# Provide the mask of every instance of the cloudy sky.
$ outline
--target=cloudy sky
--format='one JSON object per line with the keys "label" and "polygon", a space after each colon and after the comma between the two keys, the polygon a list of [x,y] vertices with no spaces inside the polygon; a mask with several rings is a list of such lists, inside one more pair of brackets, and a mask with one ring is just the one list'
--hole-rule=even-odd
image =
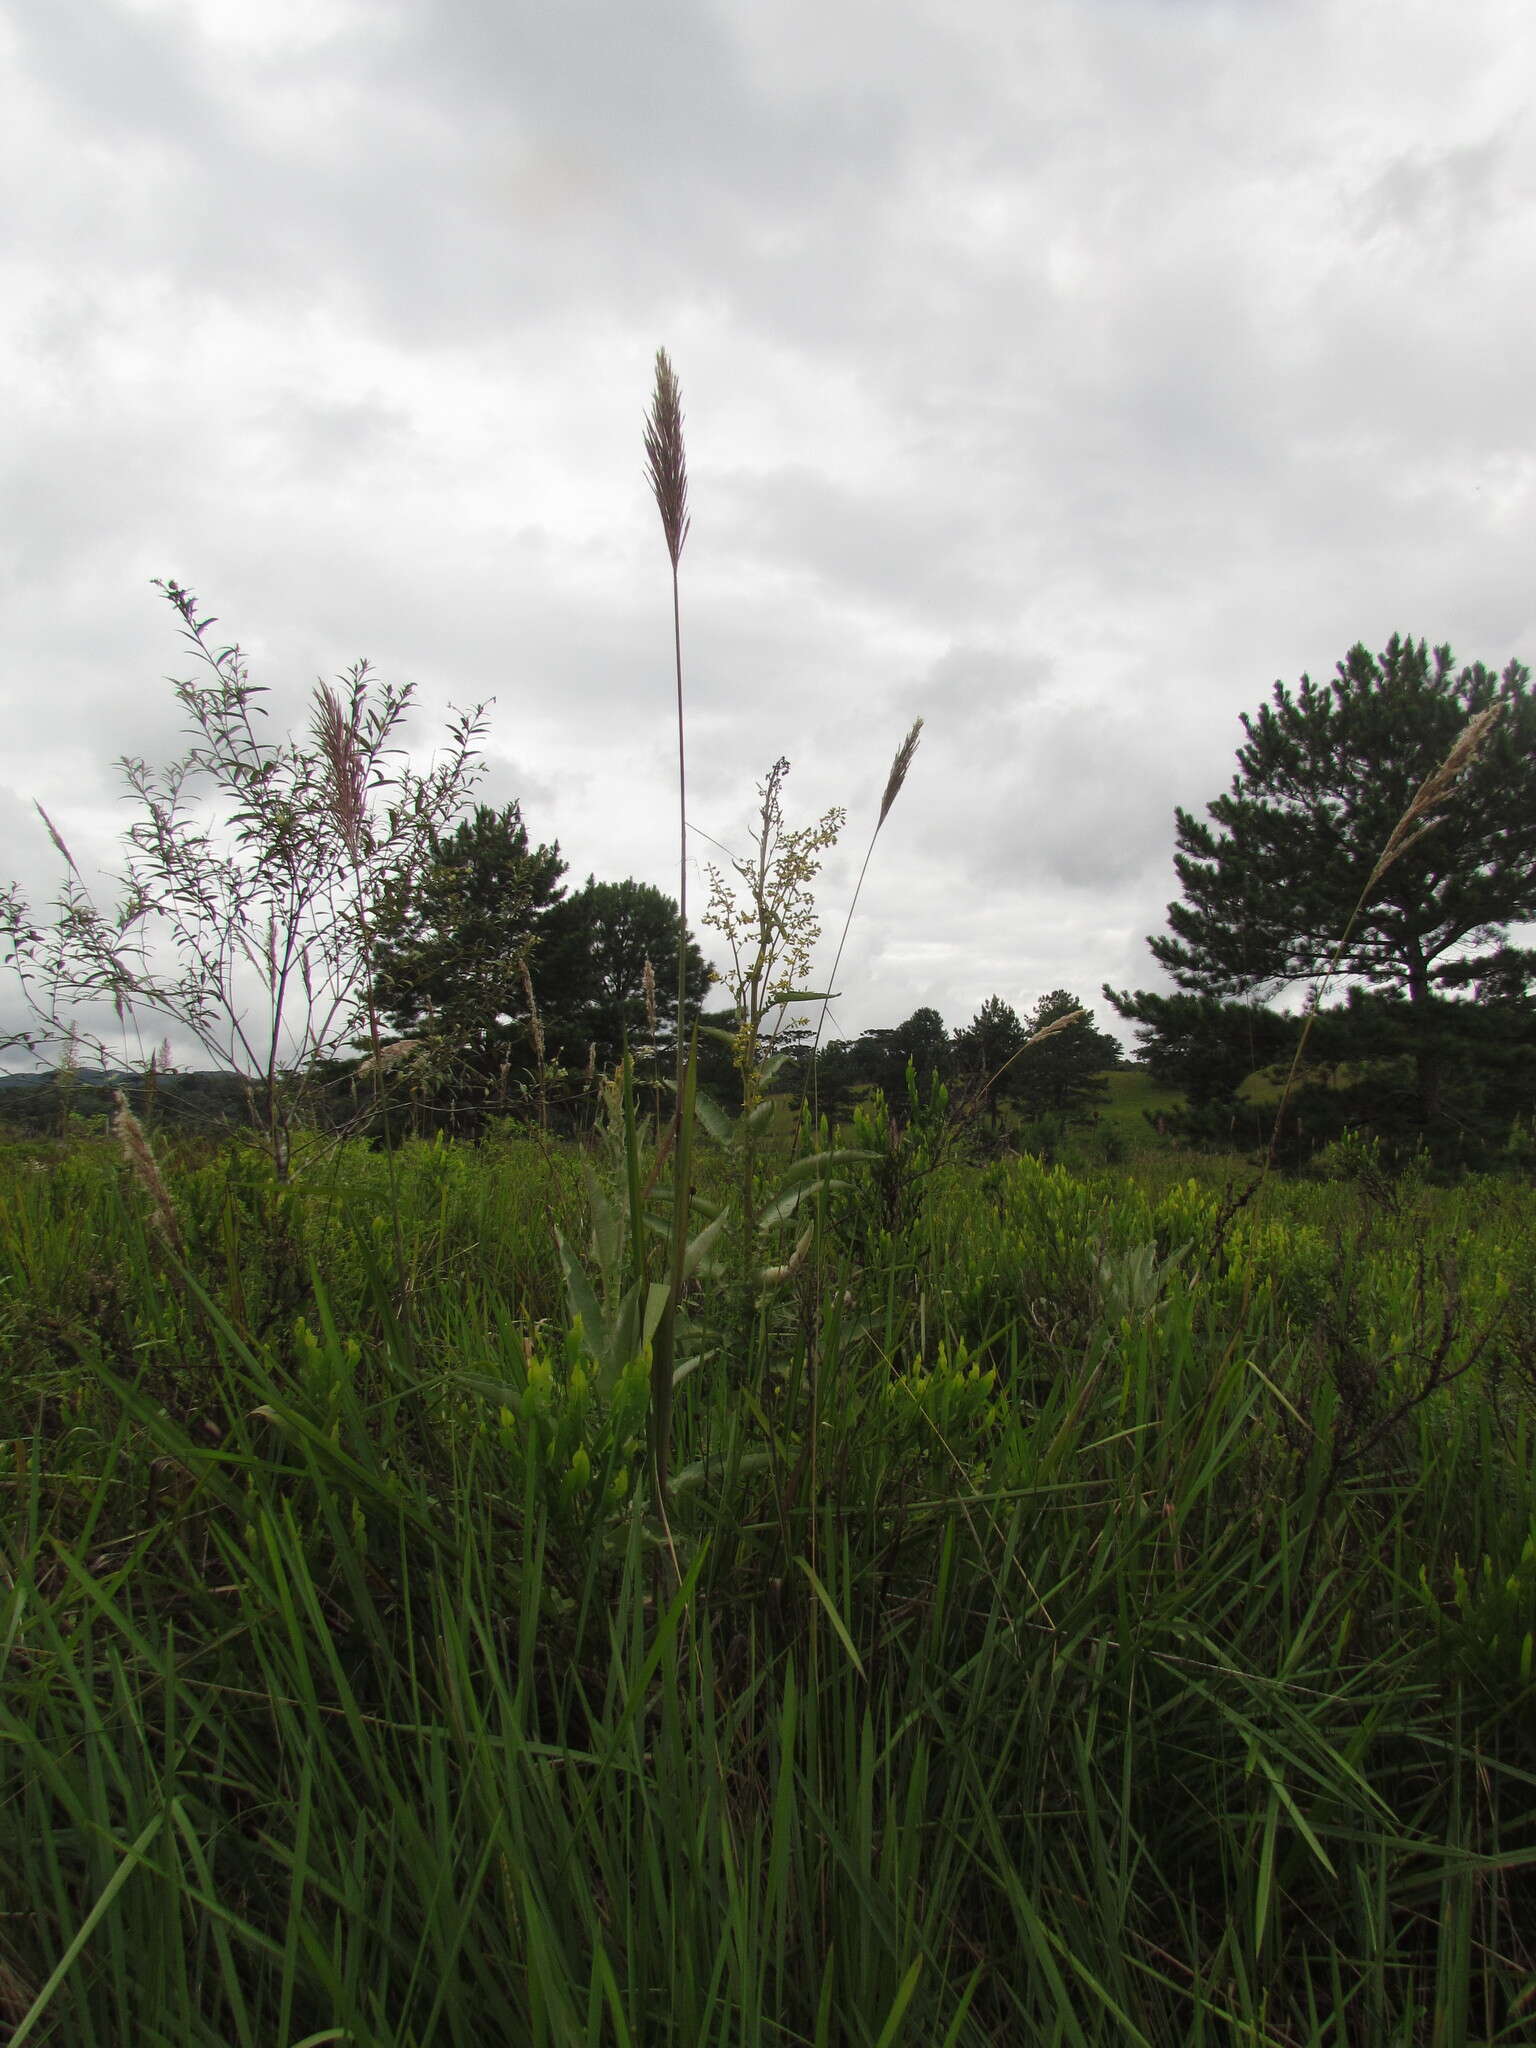
{"label": "cloudy sky", "polygon": [[934,1004],[953,1027],[996,991],[1022,1011],[1061,985],[1098,1002],[1099,984],[1160,985],[1144,946],[1172,892],[1172,809],[1219,793],[1248,711],[1271,687],[1402,629],[1493,664],[1536,657],[1531,337],[1536,328],[1536,14],[1513,0],[529,0],[12,0],[0,5],[0,381],[6,394],[0,499],[0,868],[46,898],[58,865],[30,806],[41,799],[83,856],[106,859],[125,818],[113,758],[175,752],[179,715],[165,676],[186,671],[155,575],[191,586],[295,723],[313,683],[361,657],[419,685],[424,745],[449,705],[494,696],[487,794],[521,800],[534,837],[559,837],[573,874],[676,883],[669,588],[663,538],[643,481],[641,427],[658,343],[682,379],[695,519],[682,570],[694,822],[715,840],[741,847],[761,774],[785,753],[792,820],[845,804],[850,823],[821,895],[835,935],[897,741],[917,714],[928,722],[912,777],[883,834],[839,979],[845,1033]]}

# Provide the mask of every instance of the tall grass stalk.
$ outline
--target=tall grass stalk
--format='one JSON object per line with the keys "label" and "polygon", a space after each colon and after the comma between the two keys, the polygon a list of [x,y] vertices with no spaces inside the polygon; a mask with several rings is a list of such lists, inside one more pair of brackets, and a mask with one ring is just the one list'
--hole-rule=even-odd
{"label": "tall grass stalk", "polygon": [[828,992],[823,997],[811,1050],[814,1083],[815,1063],[840,964],[875,845],[885,822],[905,782],[913,761],[925,720],[919,715],[899,745],[889,769],[877,818],[855,884],[828,977]]}
{"label": "tall grass stalk", "polygon": [[678,880],[679,919],[675,1066],[673,1211],[668,1298],[656,1334],[653,1357],[652,1462],[658,1508],[664,1513],[669,1478],[671,1389],[676,1357],[676,1328],[692,1192],[686,1169],[689,1157],[685,1102],[690,1051],[686,1028],[688,955],[686,745],[678,567],[691,524],[680,386],[665,348],[657,350],[653,395],[644,435],[648,479],[661,519],[671,570],[678,768],[679,863]]}

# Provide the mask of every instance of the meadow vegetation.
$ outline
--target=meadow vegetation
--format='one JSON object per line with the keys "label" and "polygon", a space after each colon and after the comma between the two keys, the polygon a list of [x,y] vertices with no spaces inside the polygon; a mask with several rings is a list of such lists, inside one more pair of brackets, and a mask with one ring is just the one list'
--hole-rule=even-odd
{"label": "meadow vegetation", "polygon": [[179,2043],[783,2042],[1520,2042],[1533,2026],[1532,1656],[1536,1559],[1530,1480],[1536,1369],[1531,1190],[1503,1179],[1446,1190],[1361,1177],[1270,1185],[1244,1205],[1167,1153],[1098,1173],[1017,1160],[855,1176],[818,1197],[814,1253],[761,1303],[747,1343],[725,1285],[700,1276],[686,1302],[666,1517],[647,1488],[645,1372],[571,1317],[551,1220],[579,1244],[587,1218],[579,1160],[512,1131],[476,1147],[412,1142],[388,1162],[358,1143],[286,1186],[257,1146],[163,1148],[160,1198],[107,1141],[6,1147],[0,1233],[5,1352],[0,1992],[19,2041]]}
{"label": "meadow vegetation", "polygon": [[[813,875],[842,818],[789,825],[780,762],[763,785],[758,843],[713,890],[735,1003],[711,1041],[691,1019],[680,565],[689,519],[677,382],[662,356],[645,446],[672,570],[681,842],[670,1042],[646,956],[644,1070],[617,992],[618,1059],[589,1062],[590,1129],[553,1129],[534,975],[486,939],[481,966],[525,983],[538,1082],[517,1115],[484,1098],[470,1138],[416,1137],[388,1118],[365,793],[352,775],[367,695],[331,705],[328,783],[289,761],[308,802],[329,806],[364,950],[338,962],[374,1109],[353,1134],[305,1122],[272,1078],[253,1129],[195,1136],[157,1121],[156,1070],[102,1122],[65,1108],[56,1133],[0,1142],[0,2026],[9,2042],[192,2048],[541,2048],[658,2043],[942,2048],[1491,2048],[1536,2037],[1536,1192],[1518,1170],[1450,1177],[1356,1129],[1287,1176],[1274,1157],[1186,1152],[1155,1128],[1180,1102],[1154,1078],[1084,1063],[1092,1022],[1059,990],[1024,1025],[988,1009],[953,1073],[932,1011],[870,1048],[890,1071],[822,1097],[815,1059],[784,1060],[785,1019],[812,1005]],[[444,968],[399,876],[384,939]],[[871,849],[912,766],[918,726],[897,747]],[[127,958],[95,924],[98,989]],[[729,1097],[700,1084],[712,1043]]]}

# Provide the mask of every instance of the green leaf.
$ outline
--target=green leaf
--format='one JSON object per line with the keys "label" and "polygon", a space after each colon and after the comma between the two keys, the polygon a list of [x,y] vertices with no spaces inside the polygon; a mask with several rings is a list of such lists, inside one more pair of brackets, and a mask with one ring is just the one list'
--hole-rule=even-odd
{"label": "green leaf", "polygon": [[867,1680],[867,1673],[849,1632],[827,1588],[808,1560],[798,1556],[795,1561],[807,1576],[837,1635],[859,1675]]}
{"label": "green leaf", "polygon": [[710,1137],[720,1145],[727,1146],[731,1143],[734,1132],[734,1121],[728,1112],[701,1091],[696,1091],[695,1106],[699,1122]]}
{"label": "green leaf", "polygon": [[[733,1475],[772,1469],[774,1462],[772,1454],[765,1451],[752,1451],[730,1460],[720,1459],[709,1461],[703,1459],[692,1461],[674,1476],[673,1485],[675,1491],[681,1491],[703,1484],[712,1476]],[[690,1361],[691,1366],[703,1361]]]}
{"label": "green leaf", "polygon": [[873,1163],[882,1157],[878,1152],[864,1148],[839,1148],[806,1156],[791,1163],[780,1176],[781,1184],[816,1176],[823,1168],[835,1165]]}
{"label": "green leaf", "polygon": [[705,1263],[718,1240],[731,1212],[723,1208],[687,1245],[683,1261],[683,1276],[685,1280],[691,1278]]}
{"label": "green leaf", "polygon": [[668,1299],[670,1290],[668,1284],[663,1281],[650,1282],[642,1329],[642,1344],[647,1345],[651,1343]]}
{"label": "green leaf", "polygon": [[842,1191],[853,1184],[839,1177],[807,1184],[798,1184],[784,1190],[758,1214],[758,1228],[762,1230],[785,1220],[794,1214],[805,1199],[822,1191]]}
{"label": "green leaf", "polygon": [[914,1960],[900,1984],[874,2048],[891,2048],[897,2037],[902,2019],[914,1994],[924,1959],[920,1953]]}
{"label": "green leaf", "polygon": [[797,1185],[783,1191],[758,1213],[757,1226],[760,1231],[783,1221],[792,1215],[806,1196],[814,1192],[814,1188],[803,1185]]}
{"label": "green leaf", "polygon": [[588,1168],[586,1173],[587,1193],[596,1263],[605,1291],[611,1290],[618,1280],[622,1241],[621,1220],[617,1206],[600,1185],[595,1174]]}
{"label": "green leaf", "polygon": [[[162,1828],[170,1810],[169,1806],[152,1818],[123,1853],[123,1858],[75,1932],[59,1961],[9,2038],[14,2048],[18,2048],[33,2035],[55,1992],[68,1974],[99,1923],[108,1912],[119,1891],[145,1857],[149,1845]],[[185,1803],[178,1797],[171,1806]]]}
{"label": "green leaf", "polygon": [[582,1264],[572,1251],[563,1234],[557,1229],[555,1234],[563,1269],[568,1303],[573,1319],[580,1318],[585,1346],[590,1356],[600,1363],[607,1348],[607,1326],[606,1319]]}

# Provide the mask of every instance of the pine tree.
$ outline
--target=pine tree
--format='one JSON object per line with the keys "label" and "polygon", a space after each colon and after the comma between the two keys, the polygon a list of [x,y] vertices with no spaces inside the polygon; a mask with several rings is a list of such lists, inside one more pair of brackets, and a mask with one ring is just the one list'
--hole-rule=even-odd
{"label": "pine tree", "polygon": [[[1024,1050],[1010,1071],[1014,1097],[1025,1116],[1033,1120],[1047,1115],[1090,1120],[1108,1093],[1107,1070],[1119,1063],[1119,1041],[1094,1027],[1090,1014]],[[1025,1021],[1026,1036],[1033,1037],[1060,1019],[1084,1008],[1077,997],[1063,989],[1042,996]]]}
{"label": "pine tree", "polygon": [[[1404,998],[1421,1123],[1430,1128],[1439,1116],[1446,1069],[1449,993],[1494,972],[1523,989],[1536,966],[1536,954],[1507,944],[1509,930],[1536,917],[1536,709],[1526,667],[1512,660],[1499,676],[1478,663],[1458,669],[1449,650],[1394,636],[1378,658],[1356,644],[1327,684],[1274,685],[1271,702],[1241,721],[1246,735],[1230,790],[1208,806],[1209,823],[1178,809],[1176,867],[1184,899],[1169,906],[1169,935],[1150,939],[1151,952],[1180,988],[1203,997],[1268,1000],[1299,982],[1316,991],[1333,974],[1368,991]],[[1496,705],[1500,715],[1435,816],[1384,866],[1380,858],[1424,783],[1448,757],[1473,716]],[[1154,1041],[1169,1018],[1167,997],[1104,991]]]}
{"label": "pine tree", "polygon": [[488,1081],[524,1044],[528,1031],[523,976],[540,918],[564,893],[559,881],[566,868],[557,844],[532,846],[517,802],[499,811],[482,805],[438,841],[431,864],[387,890],[376,928],[375,1001],[380,1013],[398,1033],[431,1038],[458,1071]]}

